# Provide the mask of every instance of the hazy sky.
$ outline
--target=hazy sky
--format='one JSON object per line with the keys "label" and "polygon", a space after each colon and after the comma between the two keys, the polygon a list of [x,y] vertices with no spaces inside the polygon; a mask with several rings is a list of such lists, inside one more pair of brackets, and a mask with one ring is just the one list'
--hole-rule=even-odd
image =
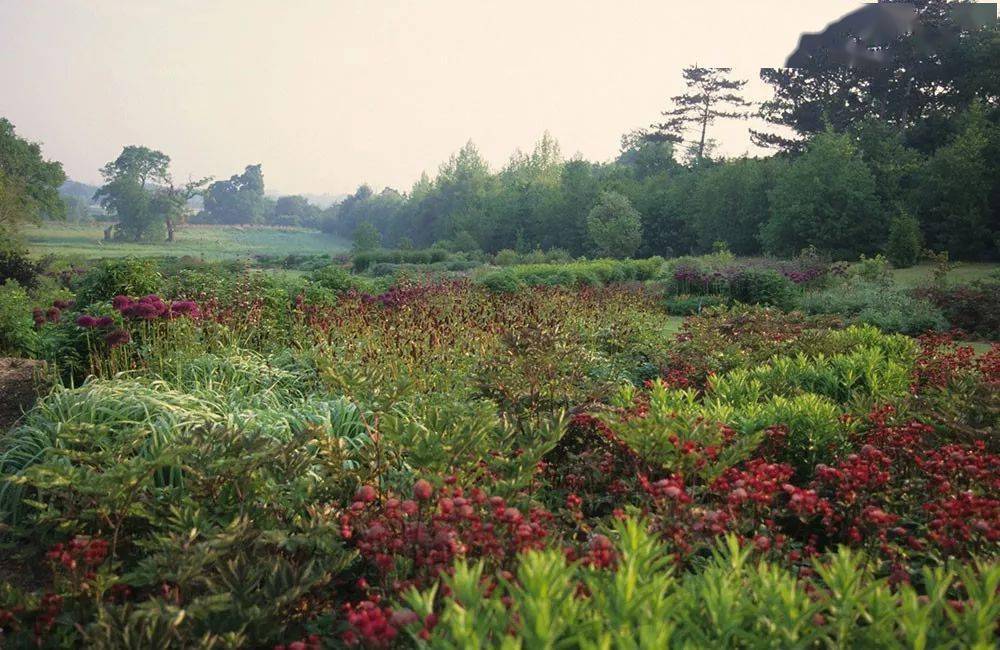
{"label": "hazy sky", "polygon": [[[606,161],[617,153],[621,133],[654,122],[669,97],[681,90],[680,69],[687,64],[733,67],[741,77],[751,79],[751,96],[765,96],[756,70],[781,65],[804,31],[814,31],[864,3],[844,0],[718,0],[713,2],[581,0],[0,0],[0,115],[12,120],[21,135],[43,143],[46,156],[63,161],[70,178],[95,183],[99,168],[128,144],[144,144],[171,155],[175,179],[204,176],[227,177],[251,163],[262,163],[268,192],[350,192],[361,182],[407,190],[423,170],[431,173],[469,138],[496,168],[517,148],[528,150],[546,129],[559,140],[564,154]],[[745,125],[719,125],[714,133],[728,155],[751,151]]]}

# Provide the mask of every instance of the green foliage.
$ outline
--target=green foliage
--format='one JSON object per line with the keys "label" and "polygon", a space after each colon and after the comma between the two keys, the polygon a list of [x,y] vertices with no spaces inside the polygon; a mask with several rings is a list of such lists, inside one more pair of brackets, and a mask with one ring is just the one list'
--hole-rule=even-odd
{"label": "green foliage", "polygon": [[698,247],[703,250],[710,250],[713,243],[719,241],[725,242],[730,250],[739,255],[755,255],[761,252],[759,237],[761,228],[769,217],[769,205],[768,192],[772,185],[774,174],[779,163],[772,161],[742,158],[709,168],[698,176],[692,199],[691,219],[698,238]]}
{"label": "green foliage", "polygon": [[997,153],[1000,149],[1000,127],[988,120],[982,107],[975,105],[963,118],[962,128],[953,141],[937,150],[921,173],[918,197],[914,210],[919,218],[929,246],[936,250],[947,250],[954,258],[977,259],[997,255],[995,199],[998,183]]}
{"label": "green foliage", "polygon": [[317,269],[308,275],[309,280],[319,286],[335,293],[342,293],[351,290],[365,290],[368,286],[363,279],[353,275],[348,271],[342,267],[335,265],[330,265]]}
{"label": "green foliage", "polygon": [[235,174],[228,179],[214,182],[205,191],[203,213],[198,215],[198,221],[208,223],[233,224],[254,224],[263,222],[267,211],[267,204],[264,193],[264,181],[260,164],[247,166],[242,174]]}
{"label": "green foliage", "polygon": [[608,191],[601,194],[596,205],[592,208],[587,217],[587,230],[596,248],[602,255],[619,258],[632,256],[640,246],[642,236],[640,215],[632,206],[627,197],[617,192]]}
{"label": "green foliage", "polygon": [[42,217],[61,218],[65,213],[65,207],[59,195],[59,187],[66,179],[61,163],[43,159],[40,145],[21,138],[15,132],[14,125],[5,118],[0,118],[0,238],[11,238],[24,223],[39,221]]}
{"label": "green foliage", "polygon": [[917,263],[922,249],[921,235],[918,221],[909,215],[901,214],[894,218],[890,225],[888,239],[885,250],[886,257],[898,268],[905,268],[910,267]]}
{"label": "green foliage", "polygon": [[[670,569],[670,553],[633,518],[615,524],[613,534],[618,564],[615,571],[597,570],[569,562],[557,551],[532,552],[524,556],[514,580],[501,580],[488,592],[481,586],[488,581],[482,565],[460,562],[445,582],[450,590],[441,607],[433,647],[452,648],[481,647],[516,648],[520,647],[631,648],[863,646],[867,647],[930,646],[987,647],[992,643],[1000,602],[995,590],[1000,581],[1000,566],[988,563],[957,569],[925,570],[921,577],[927,596],[907,582],[893,590],[885,577],[875,577],[864,554],[844,548],[813,560],[816,581],[806,583],[781,565],[751,558],[752,551],[731,536],[721,541],[699,571],[676,576]],[[439,597],[436,587],[424,592],[410,590],[405,601],[422,620]],[[946,600],[956,590],[975,597],[972,609],[952,610]],[[586,585],[586,598],[574,597],[580,583]],[[414,643],[427,648],[417,630],[412,630]]]}
{"label": "green foliage", "polygon": [[799,292],[793,282],[776,271],[771,269],[757,269],[750,267],[739,271],[729,282],[727,289],[728,297],[732,300],[748,304],[757,304],[787,309],[793,307]]}
{"label": "green foliage", "polygon": [[402,264],[429,265],[448,260],[451,256],[447,251],[436,248],[418,250],[404,250],[400,249],[392,250],[369,250],[357,252],[352,257],[353,267],[356,272],[363,272],[373,265],[385,263]]}
{"label": "green foliage", "polygon": [[927,300],[915,297],[907,290],[878,282],[867,281],[859,277],[827,290],[803,294],[798,306],[809,314],[838,314],[854,322],[873,325],[885,331],[918,334],[931,330],[942,330],[947,328],[947,323],[941,311]]}
{"label": "green foliage", "polygon": [[529,264],[509,266],[500,271],[484,273],[475,279],[478,283],[498,291],[515,291],[524,286],[597,286],[621,282],[654,280],[659,277],[663,266],[662,258],[655,257],[641,260],[610,260],[606,259],[558,264]]}
{"label": "green foliage", "polygon": [[31,315],[31,301],[26,291],[15,280],[7,279],[0,287],[0,355],[21,356],[30,356],[36,347],[36,336]]}
{"label": "green foliage", "polygon": [[13,280],[26,289],[33,289],[37,286],[43,265],[28,258],[25,252],[14,248],[0,247],[0,284]]}
{"label": "green foliage", "polygon": [[728,299],[723,296],[709,294],[703,295],[695,295],[683,294],[668,297],[665,303],[665,308],[670,315],[687,316],[700,313],[703,309],[722,306],[728,304]]}
{"label": "green foliage", "polygon": [[119,259],[104,259],[91,268],[79,281],[76,288],[78,303],[83,306],[110,300],[117,295],[124,295],[132,297],[139,297],[159,292],[163,279],[154,260],[126,257]]}
{"label": "green foliage", "polygon": [[368,222],[363,222],[356,227],[352,235],[353,244],[352,249],[355,253],[370,251],[378,248],[381,242],[381,235],[372,223]]}
{"label": "green foliage", "polygon": [[887,226],[880,214],[873,177],[849,136],[828,132],[817,136],[810,142],[807,151],[781,170],[769,195],[771,215],[760,231],[765,250],[776,255],[790,256],[810,245],[839,259],[848,259],[880,250],[886,237]]}

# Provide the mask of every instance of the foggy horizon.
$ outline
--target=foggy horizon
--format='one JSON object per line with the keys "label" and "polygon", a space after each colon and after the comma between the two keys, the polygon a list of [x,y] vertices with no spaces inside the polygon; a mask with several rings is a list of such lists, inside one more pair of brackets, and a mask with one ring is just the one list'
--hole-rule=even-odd
{"label": "foggy horizon", "polygon": [[[362,183],[408,191],[423,171],[430,175],[469,139],[496,170],[517,150],[529,151],[546,130],[559,142],[563,155],[605,161],[617,155],[621,134],[656,121],[672,95],[682,92],[681,68],[690,64],[733,68],[733,77],[748,80],[746,96],[755,101],[768,96],[758,68],[781,66],[804,31],[815,31],[865,3],[839,0],[817,5],[786,0],[754,3],[719,2],[711,26],[704,23],[705,6],[643,1],[624,7],[579,7],[570,2],[510,3],[494,9],[484,3],[436,2],[301,2],[290,8],[270,3],[227,0],[207,6],[188,0],[149,6],[113,1],[28,2],[0,0],[0,78],[4,83],[0,114],[14,122],[21,136],[42,143],[45,158],[62,161],[69,179],[98,184],[99,168],[130,144],[147,145],[171,156],[174,178],[228,177],[261,162],[268,194],[346,194]],[[712,133],[723,156],[768,153],[750,144],[746,123],[719,121]]]}

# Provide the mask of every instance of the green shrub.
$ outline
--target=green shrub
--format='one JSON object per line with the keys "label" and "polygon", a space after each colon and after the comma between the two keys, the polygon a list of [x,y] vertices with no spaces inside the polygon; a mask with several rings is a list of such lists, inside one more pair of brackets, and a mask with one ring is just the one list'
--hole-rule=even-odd
{"label": "green shrub", "polygon": [[869,281],[856,277],[836,287],[817,292],[806,293],[799,300],[799,307],[809,314],[837,314],[853,322],[873,325],[885,331],[909,334],[918,334],[931,330],[945,330],[948,325],[941,311],[927,300],[916,297],[906,290],[878,281]]}
{"label": "green shrub", "polygon": [[793,307],[799,292],[794,283],[776,271],[768,269],[745,268],[732,277],[728,284],[727,292],[730,299],[746,304],[772,306],[787,310]]}
{"label": "green shrub", "polygon": [[[889,578],[875,571],[878,564],[861,552],[842,547],[814,559],[808,579],[781,564],[753,558],[753,547],[732,535],[722,538],[697,572],[675,573],[670,548],[648,531],[646,523],[630,518],[614,523],[609,533],[616,563],[614,571],[593,568],[584,562],[572,562],[556,549],[524,554],[513,578],[499,579],[484,575],[486,565],[462,560],[445,576],[446,595],[436,586],[423,592],[411,589],[404,599],[417,616],[408,631],[420,646],[422,623],[431,613],[441,614],[428,647],[593,648],[670,648],[953,647],[986,648],[994,644],[1000,605],[1000,565],[985,560],[966,567],[922,571],[918,587],[906,582],[891,587]],[[964,608],[953,608],[948,600],[956,589],[970,595]],[[580,598],[582,584],[588,597]]]}
{"label": "green shrub", "polygon": [[38,278],[42,271],[42,265],[29,259],[26,252],[11,248],[7,248],[0,245],[0,286],[9,280],[15,281],[21,286],[29,290],[34,289],[38,282]]}
{"label": "green shrub", "polygon": [[80,280],[76,288],[77,301],[80,306],[111,300],[115,295],[125,295],[134,297],[157,293],[161,290],[163,279],[157,267],[156,261],[152,259],[143,259],[131,256],[118,259],[104,259],[86,273]]}
{"label": "green shrub", "polygon": [[686,316],[701,313],[702,309],[726,305],[729,300],[724,296],[710,294],[704,295],[693,295],[683,294],[668,297],[665,304],[666,309],[669,314],[679,316]]}
{"label": "green shrub", "polygon": [[363,280],[353,275],[344,268],[334,265],[331,265],[318,269],[309,274],[308,279],[312,282],[324,288],[337,293],[343,293],[353,289],[356,290],[365,290],[367,286]]}
{"label": "green shrub", "polygon": [[896,268],[906,268],[915,265],[919,258],[922,247],[921,235],[918,221],[909,215],[903,214],[894,218],[890,225],[887,243],[885,250],[885,255]]}
{"label": "green shrub", "polygon": [[522,289],[527,285],[518,276],[509,271],[500,271],[487,274],[478,278],[477,282],[491,291],[499,293],[513,293]]}
{"label": "green shrub", "polygon": [[32,355],[35,349],[36,339],[31,312],[31,301],[26,291],[19,283],[12,279],[7,279],[0,287],[0,355]]}
{"label": "green shrub", "polygon": [[353,267],[356,272],[363,272],[371,266],[380,263],[407,264],[416,264],[427,265],[448,260],[451,256],[449,252],[443,249],[434,248],[417,250],[382,249],[359,252],[353,256]]}
{"label": "green shrub", "polygon": [[890,267],[887,259],[883,255],[879,254],[871,258],[861,255],[860,260],[856,263],[850,266],[848,273],[850,277],[859,279],[863,281],[888,285],[893,283],[893,279]]}

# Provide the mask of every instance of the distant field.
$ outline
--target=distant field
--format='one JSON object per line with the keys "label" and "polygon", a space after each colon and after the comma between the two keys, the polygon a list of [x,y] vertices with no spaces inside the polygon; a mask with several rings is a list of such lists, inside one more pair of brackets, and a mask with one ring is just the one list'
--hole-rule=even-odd
{"label": "distant field", "polygon": [[325,253],[337,253],[349,250],[349,242],[341,238],[312,230],[262,227],[218,226],[187,226],[179,230],[174,243],[148,244],[116,242],[107,243],[103,241],[103,229],[99,226],[79,226],[64,224],[47,224],[41,227],[26,229],[25,236],[31,253],[37,256],[50,255],[72,258],[93,258],[127,256],[196,256],[208,259],[221,259],[246,257],[258,254]]}

